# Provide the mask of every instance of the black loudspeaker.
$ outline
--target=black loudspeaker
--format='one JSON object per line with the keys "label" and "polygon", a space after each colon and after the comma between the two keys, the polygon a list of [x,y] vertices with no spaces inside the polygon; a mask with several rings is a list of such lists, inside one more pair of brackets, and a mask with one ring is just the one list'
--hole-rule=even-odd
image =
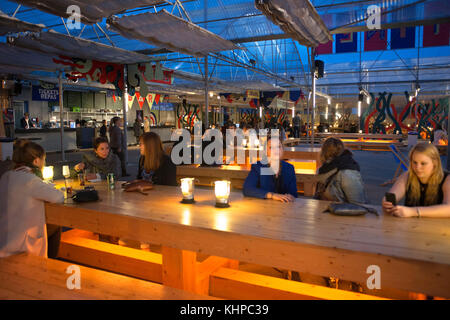
{"label": "black loudspeaker", "polygon": [[315,72],[316,78],[322,78],[324,74],[324,62],[321,60],[315,60]]}
{"label": "black loudspeaker", "polygon": [[16,82],[14,86],[14,95],[20,95],[22,92],[22,83],[18,82]]}

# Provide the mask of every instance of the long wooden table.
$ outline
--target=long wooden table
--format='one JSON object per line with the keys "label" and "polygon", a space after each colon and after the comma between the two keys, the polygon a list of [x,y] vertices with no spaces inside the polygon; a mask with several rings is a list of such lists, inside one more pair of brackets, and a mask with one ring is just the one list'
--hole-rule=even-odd
{"label": "long wooden table", "polygon": [[212,190],[195,190],[195,205],[182,204],[180,187],[156,186],[147,196],[137,193],[126,193],[119,189],[107,190],[105,184],[96,184],[101,200],[97,202],[78,204],[45,204],[46,218],[48,223],[162,245],[163,284],[188,290],[192,287],[193,265],[197,252],[231,259],[353,281],[365,284],[370,274],[366,273],[369,266],[378,266],[381,271],[381,287],[393,288],[450,298],[450,219],[404,218],[370,215],[354,217],[335,216],[323,212],[329,202],[306,199],[297,199],[292,203],[246,198],[239,192],[232,192],[230,198],[231,207],[223,209],[214,207],[214,195]]}

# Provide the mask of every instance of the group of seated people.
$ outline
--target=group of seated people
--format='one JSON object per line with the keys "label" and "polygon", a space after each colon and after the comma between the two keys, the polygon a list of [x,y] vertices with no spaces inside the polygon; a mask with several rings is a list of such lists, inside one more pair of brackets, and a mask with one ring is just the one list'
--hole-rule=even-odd
{"label": "group of seated people", "polygon": [[[56,257],[61,228],[45,224],[44,202],[60,203],[64,201],[64,195],[50,184],[43,183],[41,171],[45,164],[46,152],[40,145],[28,140],[17,140],[14,146],[13,157],[13,168],[2,175],[0,179],[0,201],[2,208],[0,215],[0,258],[21,252],[30,252],[41,256]],[[408,171],[401,175],[389,192],[395,194],[398,202],[405,197],[405,205],[395,205],[383,198],[382,209],[384,213],[400,217],[450,217],[450,179],[443,170],[438,151],[434,145],[420,142],[410,150],[409,157],[410,165]],[[359,164],[354,160],[351,151],[347,150],[341,140],[331,137],[323,143],[321,154],[322,164],[318,170],[317,199],[355,203],[368,203]],[[288,202],[293,202],[298,195],[294,166],[282,160],[277,163],[272,163],[271,153],[279,153],[275,159],[283,159],[283,144],[278,143],[278,150],[272,149],[272,139],[268,136],[267,145],[267,161],[259,161],[251,166],[251,170],[244,183],[243,192],[244,196]],[[165,154],[160,137],[155,132],[146,132],[140,138],[140,155],[137,179],[150,180],[153,184],[177,186],[176,168],[169,155]],[[120,159],[112,152],[107,139],[100,137],[95,140],[94,151],[83,154],[83,160],[74,167],[75,171],[85,170],[89,179],[105,179],[107,174],[113,172],[118,179],[121,175]],[[273,170],[267,175],[267,169]]]}

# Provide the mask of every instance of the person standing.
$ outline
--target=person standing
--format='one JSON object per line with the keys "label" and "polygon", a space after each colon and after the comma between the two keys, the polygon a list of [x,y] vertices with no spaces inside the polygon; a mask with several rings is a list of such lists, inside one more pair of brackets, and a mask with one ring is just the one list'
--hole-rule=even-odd
{"label": "person standing", "polygon": [[129,176],[126,170],[125,155],[125,151],[126,147],[125,144],[124,133],[122,129],[121,129],[123,121],[120,117],[114,117],[112,120],[113,125],[110,129],[110,145],[113,152],[115,154],[119,157],[121,163],[122,177]]}
{"label": "person standing", "polygon": [[294,134],[294,138],[300,138],[300,129],[301,123],[300,112],[297,112],[294,118],[293,119]]}
{"label": "person standing", "polygon": [[138,117],[137,116],[133,125],[134,137],[135,135],[136,141],[136,145],[140,144],[139,143],[140,135],[141,137],[142,133],[141,119]]}
{"label": "person standing", "polygon": [[102,125],[100,129],[100,137],[105,138],[107,138],[107,122],[108,121],[104,120],[102,121]]}
{"label": "person standing", "polygon": [[144,119],[144,130],[145,134],[146,132],[150,132],[150,124],[149,120],[147,116],[145,116]]}
{"label": "person standing", "polygon": [[29,129],[35,126],[31,120],[29,118],[29,113],[25,113],[23,118],[21,120],[21,127],[24,129]]}

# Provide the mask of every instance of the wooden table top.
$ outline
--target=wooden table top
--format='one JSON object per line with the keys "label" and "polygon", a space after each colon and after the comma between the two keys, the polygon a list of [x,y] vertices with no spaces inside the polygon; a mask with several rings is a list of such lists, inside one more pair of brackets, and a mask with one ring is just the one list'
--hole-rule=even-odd
{"label": "wooden table top", "polygon": [[195,189],[195,205],[181,204],[181,191],[179,187],[157,186],[146,196],[138,193],[125,193],[116,184],[117,190],[107,190],[105,182],[93,184],[99,192],[101,201],[88,203],[45,204],[47,223],[96,232],[164,246],[253,263],[364,283],[368,279],[367,268],[373,264],[380,267],[383,286],[450,298],[450,219],[422,218],[398,218],[390,216],[368,214],[364,216],[352,217],[336,216],[323,212],[329,202],[300,198],[294,202],[288,203],[244,197],[239,191],[230,193],[230,208],[215,208],[214,190]]}
{"label": "wooden table top", "polygon": [[[450,219],[404,219],[381,215],[377,217],[371,214],[355,217],[344,217],[323,213],[329,202],[300,198],[292,203],[246,198],[239,192],[232,192],[230,196],[231,207],[224,209],[214,208],[215,200],[213,190],[195,189],[196,205],[185,205],[180,203],[181,192],[179,187],[157,186],[147,196],[137,193],[127,193],[118,188],[114,190],[107,190],[103,183],[94,183],[102,201],[81,204],[67,203],[63,206],[84,210],[92,210],[141,219],[176,224],[213,231],[227,232],[236,234],[311,245],[337,248],[444,263],[450,265]],[[60,204],[46,204],[46,207],[60,207]]]}

